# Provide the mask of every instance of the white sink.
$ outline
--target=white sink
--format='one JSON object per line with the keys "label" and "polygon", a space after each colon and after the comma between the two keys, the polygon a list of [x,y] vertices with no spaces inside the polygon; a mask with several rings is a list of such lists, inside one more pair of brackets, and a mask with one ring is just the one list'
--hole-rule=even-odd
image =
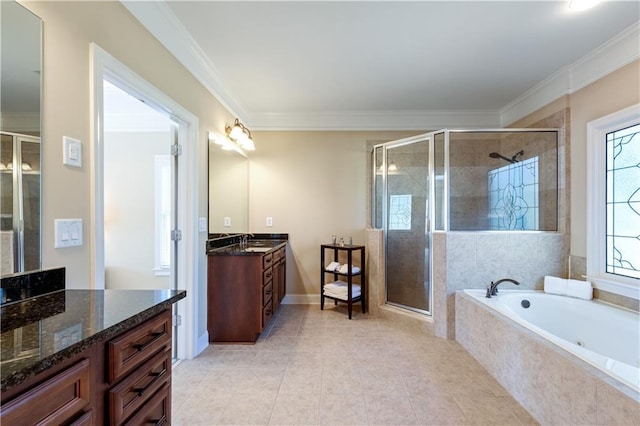
{"label": "white sink", "polygon": [[246,252],[266,252],[271,250],[273,248],[271,247],[249,247],[243,250]]}

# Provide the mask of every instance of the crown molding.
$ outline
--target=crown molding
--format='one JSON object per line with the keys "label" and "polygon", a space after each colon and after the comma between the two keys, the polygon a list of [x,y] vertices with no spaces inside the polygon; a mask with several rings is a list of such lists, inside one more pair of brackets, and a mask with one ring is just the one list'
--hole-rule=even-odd
{"label": "crown molding", "polygon": [[246,118],[247,114],[246,108],[226,90],[224,84],[217,71],[215,66],[164,1],[129,1],[121,0],[122,4],[177,60],[232,114],[247,122]]}
{"label": "crown molding", "polygon": [[637,22],[602,45],[568,66],[562,68],[521,95],[500,110],[500,125],[506,126],[532,113],[565,95],[573,93],[626,65],[640,58],[640,22]]}
{"label": "crown molding", "polygon": [[250,118],[252,130],[272,131],[293,130],[315,131],[362,130],[423,130],[445,128],[462,128],[495,127],[499,125],[499,115],[497,110],[438,111],[422,111],[409,110],[405,111],[382,111],[378,112],[362,111],[329,112],[317,113],[251,113]]}

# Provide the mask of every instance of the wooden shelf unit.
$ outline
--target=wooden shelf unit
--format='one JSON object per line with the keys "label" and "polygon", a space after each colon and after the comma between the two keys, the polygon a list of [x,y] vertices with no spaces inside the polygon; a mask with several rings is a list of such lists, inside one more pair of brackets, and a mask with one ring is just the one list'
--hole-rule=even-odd
{"label": "wooden shelf unit", "polygon": [[[361,302],[362,313],[366,313],[366,267],[365,246],[361,245],[351,245],[321,244],[321,278],[320,282],[321,306],[322,311],[324,307],[325,298],[333,299],[336,306],[338,302],[343,302],[347,303],[348,309],[348,318],[352,318],[353,303]],[[324,289],[327,275],[333,276],[333,282],[337,281],[341,277],[345,277],[348,287],[347,295],[346,299],[325,295]],[[329,258],[325,255],[327,250],[334,253],[331,261],[339,262],[341,252],[345,252],[348,268],[347,273],[326,270],[327,262]],[[352,287],[357,276],[361,290],[360,295],[352,298]],[[360,271],[356,273],[352,272],[354,258],[354,254],[359,255]]]}

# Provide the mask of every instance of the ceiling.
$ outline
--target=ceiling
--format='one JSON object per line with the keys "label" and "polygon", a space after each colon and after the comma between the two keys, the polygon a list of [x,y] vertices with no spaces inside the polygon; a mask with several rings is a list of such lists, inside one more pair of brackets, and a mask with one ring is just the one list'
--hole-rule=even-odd
{"label": "ceiling", "polygon": [[[428,121],[476,125],[485,122],[499,124],[504,109],[534,87],[582,58],[630,27],[637,27],[640,16],[640,3],[636,1],[608,1],[582,13],[569,10],[567,1],[408,1],[283,1],[163,1],[159,2],[124,2],[125,6],[234,113],[255,128],[395,128],[406,127],[427,128]],[[640,49],[636,42],[634,56],[638,58]]]}

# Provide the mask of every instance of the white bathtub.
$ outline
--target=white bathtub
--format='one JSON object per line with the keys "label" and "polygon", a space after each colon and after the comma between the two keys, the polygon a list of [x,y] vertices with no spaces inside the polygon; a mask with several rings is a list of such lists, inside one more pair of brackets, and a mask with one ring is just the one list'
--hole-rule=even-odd
{"label": "white bathtub", "polygon": [[554,343],[635,390],[640,392],[640,314],[604,303],[548,294],[538,291],[506,290],[501,289],[498,296],[486,299],[484,290],[463,290],[467,294]]}

